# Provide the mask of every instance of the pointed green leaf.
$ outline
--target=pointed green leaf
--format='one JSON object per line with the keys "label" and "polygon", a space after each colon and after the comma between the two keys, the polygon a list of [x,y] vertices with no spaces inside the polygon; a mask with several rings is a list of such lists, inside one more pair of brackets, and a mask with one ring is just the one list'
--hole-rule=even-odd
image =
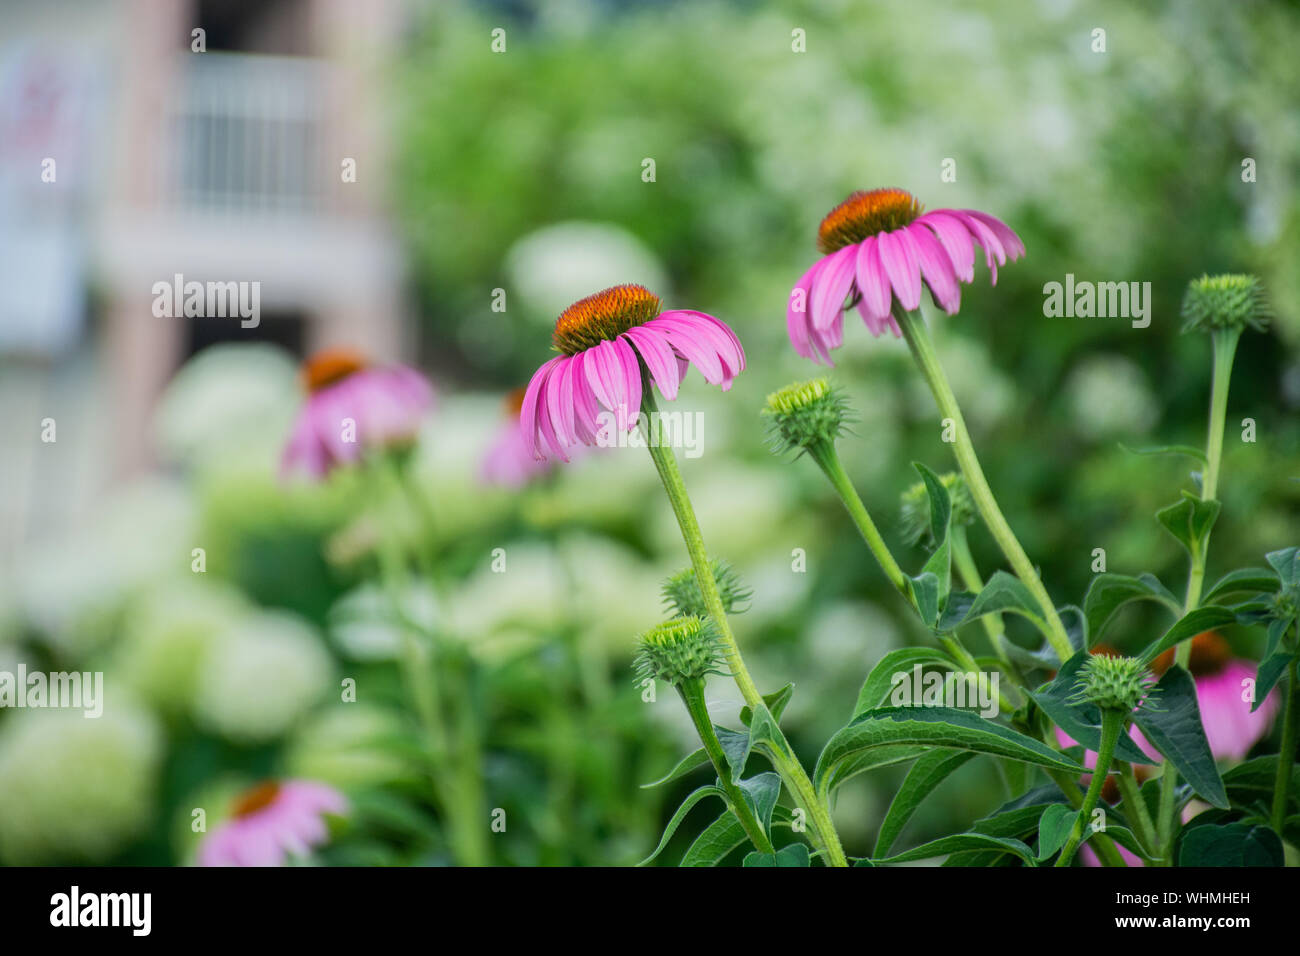
{"label": "pointed green leaf", "polygon": [[1282,651],[1273,654],[1262,662],[1258,668],[1254,690],[1255,699],[1251,709],[1252,714],[1260,707],[1296,655],[1289,652]]}
{"label": "pointed green leaf", "polygon": [[872,670],[861,688],[851,719],[865,712],[882,706],[889,697],[894,686],[896,674],[910,673],[914,665],[932,663],[951,669],[955,666],[944,653],[937,649],[920,647],[912,647],[893,650],[884,655]]}
{"label": "pointed green leaf", "polygon": [[1226,809],[1229,805],[1224,787],[1205,735],[1197,703],[1195,684],[1189,673],[1176,664],[1166,671],[1156,687],[1155,703],[1159,710],[1141,707],[1134,713],[1134,720],[1150,742],[1175,768],[1201,798],[1215,807]]}
{"label": "pointed green leaf", "polygon": [[681,760],[668,774],[654,781],[640,785],[640,789],[648,789],[657,787],[670,782],[686,775],[695,769],[710,762],[705,748],[700,748]]}
{"label": "pointed green leaf", "polygon": [[915,762],[893,800],[881,825],[872,857],[881,857],[888,854],[895,841],[924,799],[948,776],[975,756],[972,752],[935,749],[926,752]]}
{"label": "pointed green leaf", "polygon": [[1111,573],[1102,573],[1093,578],[1084,600],[1084,614],[1087,619],[1091,642],[1096,642],[1121,607],[1133,601],[1153,600],[1167,607],[1176,615],[1181,614],[1182,605],[1154,575],[1144,574],[1137,577]]}
{"label": "pointed green leaf", "polygon": [[751,810],[759,821],[764,831],[770,833],[772,816],[782,787],[780,775],[773,772],[765,772],[748,779],[739,781],[738,785]]}
{"label": "pointed green leaf", "polygon": [[[731,810],[727,810],[710,824],[697,838],[679,863],[679,867],[708,867],[715,866],[749,840],[743,826]],[[791,819],[790,811],[784,807],[778,806],[774,808],[773,821],[779,824],[789,826]]]}
{"label": "pointed green leaf", "polygon": [[1205,453],[1199,449],[1192,446],[1182,445],[1176,445],[1152,446],[1140,448],[1131,448],[1119,442],[1121,448],[1130,453],[1142,456],[1182,456],[1194,458],[1204,464],[1208,462]]}
{"label": "pointed green leaf", "polygon": [[1022,615],[1041,627],[1043,623],[1038,603],[1025,585],[1016,577],[999,569],[989,579],[977,596],[965,620],[970,622],[990,613],[1009,612]]}
{"label": "pointed green leaf", "polygon": [[742,776],[753,745],[752,731],[740,732],[716,725],[715,730],[729,765],[733,782],[737,780]]}
{"label": "pointed green leaf", "polygon": [[1218,599],[1231,594],[1246,593],[1250,594],[1273,593],[1277,591],[1279,583],[1276,574],[1268,569],[1252,568],[1234,570],[1218,580],[1202,598],[1201,604],[1213,604]]}
{"label": "pointed green leaf", "polygon": [[1045,808],[1039,821],[1038,830],[1038,860],[1043,861],[1053,856],[1064,847],[1070,832],[1078,818],[1078,811],[1062,804],[1052,804]]}
{"label": "pointed green leaf", "polygon": [[1300,581],[1300,547],[1290,547],[1266,554],[1266,559],[1269,564],[1276,572],[1284,589],[1294,588]]}
{"label": "pointed green leaf", "polygon": [[[794,683],[790,682],[776,691],[762,697],[775,720],[779,720],[790,700],[794,689]],[[746,705],[740,709],[740,719],[745,726],[750,726],[752,718],[750,706]]]}
{"label": "pointed green leaf", "polygon": [[993,850],[1018,856],[1027,866],[1036,866],[1037,861],[1029,847],[1019,840],[969,832],[940,838],[900,854],[884,859],[872,859],[873,865],[895,864],[927,859],[968,850]]}
{"label": "pointed green leaf", "polygon": [[1160,639],[1144,650],[1140,657],[1143,662],[1148,664],[1165,651],[1186,639],[1211,629],[1228,625],[1236,622],[1236,615],[1232,610],[1218,606],[1207,606],[1195,609],[1175,623]]}
{"label": "pointed green leaf", "polygon": [[928,752],[930,748],[919,746],[900,745],[879,747],[864,751],[841,762],[835,769],[827,786],[827,792],[833,792],[844,783],[856,776],[869,771],[912,761]]}
{"label": "pointed green leaf", "polygon": [[726,801],[725,793],[715,785],[707,785],[699,788],[686,797],[668,823],[657,847],[651,854],[636,865],[644,866],[653,861],[665,848],[679,826],[691,809],[702,800],[711,795],[715,795]]}
{"label": "pointed green leaf", "polygon": [[1157,519],[1175,539],[1179,541],[1190,554],[1200,553],[1204,541],[1218,516],[1220,504],[1217,500],[1203,500],[1187,491],[1183,491],[1181,500],[1156,512]]}
{"label": "pointed green leaf", "polygon": [[991,754],[1072,773],[1082,772],[1083,768],[1038,741],[969,712],[952,708],[932,707],[888,707],[867,712],[833,735],[818,760],[814,780],[820,793],[826,793],[832,775],[838,765],[851,758],[880,747],[904,745],[937,747]]}

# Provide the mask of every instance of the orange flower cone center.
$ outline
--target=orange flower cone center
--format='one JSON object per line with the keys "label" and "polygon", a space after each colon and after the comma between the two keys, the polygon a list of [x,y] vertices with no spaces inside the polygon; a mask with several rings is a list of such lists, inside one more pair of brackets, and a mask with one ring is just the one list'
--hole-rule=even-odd
{"label": "orange flower cone center", "polygon": [[573,355],[597,345],[602,341],[613,340],[628,329],[652,320],[661,310],[660,299],[640,285],[619,285],[594,294],[578,301],[564,310],[557,320],[553,335],[553,341],[556,349],[568,355]]}
{"label": "orange flower cone center", "polygon": [[827,214],[818,228],[818,247],[821,252],[828,254],[882,232],[891,231],[904,227],[913,221],[922,213],[923,207],[910,193],[898,188],[883,188],[869,191],[856,191]]}

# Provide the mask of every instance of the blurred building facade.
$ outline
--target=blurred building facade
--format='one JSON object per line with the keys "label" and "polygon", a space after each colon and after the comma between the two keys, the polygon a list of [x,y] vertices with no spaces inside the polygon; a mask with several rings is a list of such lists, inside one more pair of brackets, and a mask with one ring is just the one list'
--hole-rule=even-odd
{"label": "blurred building facade", "polygon": [[[154,402],[170,377],[190,355],[217,341],[275,341],[299,355],[330,344],[354,343],[378,358],[394,357],[408,347],[400,249],[386,213],[385,65],[401,28],[398,0],[50,0],[37,4],[0,0],[0,327],[0,400],[4,404],[0,544],[7,551],[89,502],[112,480],[139,473],[153,464],[149,425]],[[156,316],[154,284],[184,282],[258,284],[257,324],[227,315]],[[57,449],[39,441],[46,418],[57,423]]]}

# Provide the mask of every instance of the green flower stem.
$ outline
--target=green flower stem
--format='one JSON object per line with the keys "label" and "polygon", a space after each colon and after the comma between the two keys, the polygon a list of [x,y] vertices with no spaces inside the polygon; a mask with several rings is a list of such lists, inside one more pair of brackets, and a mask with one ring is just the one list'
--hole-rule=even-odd
{"label": "green flower stem", "polygon": [[808,446],[807,451],[826,476],[840,498],[858,530],[893,586],[911,603],[912,597],[908,579],[893,557],[843,467],[833,443],[829,441],[820,441]]}
{"label": "green flower stem", "polygon": [[[729,623],[712,571],[699,526],[672,449],[663,441],[652,390],[648,385],[643,390],[643,410],[651,417],[647,445],[679,525],[709,615],[718,628],[732,676],[754,715],[766,710],[766,705],[748,671]],[[847,867],[848,863],[826,805],[820,798],[806,772],[787,745],[779,743],[772,753],[773,765],[809,816],[809,821],[830,865]]]}
{"label": "green flower stem", "polygon": [[707,753],[718,775],[719,784],[726,794],[733,811],[756,850],[765,853],[774,853],[775,849],[741,789],[733,782],[731,768],[717,736],[705,702],[703,680],[684,681],[677,689],[685,704]]}
{"label": "green flower stem", "polygon": [[[966,589],[977,595],[984,587],[984,582],[971,553],[966,528],[955,524],[950,531],[950,543],[953,562]],[[993,613],[982,616],[981,621],[993,650],[1006,672],[1016,684],[1021,680],[1019,672],[1008,655],[1004,643],[1004,630],[1001,613]]]}
{"label": "green flower stem", "polygon": [[[401,636],[404,677],[426,736],[432,769],[432,785],[435,801],[447,815],[453,850],[458,864],[469,866],[486,866],[489,858],[486,840],[486,818],[481,813],[482,800],[477,756],[471,761],[464,760],[467,744],[477,748],[477,733],[462,734],[459,741],[461,753],[454,754],[443,717],[443,703],[437,679],[436,635],[428,635],[428,642],[417,640],[415,625],[407,617],[402,601],[407,569],[401,551],[400,534],[390,520],[385,520],[378,547],[382,583]],[[384,477],[395,484],[400,494],[404,489],[400,473],[391,461],[385,460],[377,464]],[[467,764],[469,773],[457,773],[454,765]]]}
{"label": "green flower stem", "polygon": [[1298,667],[1294,657],[1289,665],[1282,722],[1282,731],[1272,805],[1271,822],[1276,833],[1282,837],[1289,796],[1288,792],[1295,758],[1297,711],[1296,707]]}
{"label": "green flower stem", "polygon": [[1119,761],[1118,785],[1123,799],[1123,804],[1136,836],[1148,853],[1154,855],[1157,847],[1155,826],[1145,801],[1141,796],[1132,765],[1126,762]]}
{"label": "green flower stem", "polygon": [[1102,713],[1101,738],[1097,758],[1090,784],[1069,837],[1054,866],[1061,867],[1069,865],[1082,839],[1090,818],[1100,798],[1118,740],[1127,717],[1124,712],[1110,708],[1103,708]]}
{"label": "green flower stem", "polygon": [[1046,638],[1063,662],[1073,656],[1074,650],[1053,603],[1032,563],[1000,510],[978,460],[959,405],[939,361],[919,311],[910,313],[895,305],[894,314],[915,361],[933,394],[941,415],[953,422],[956,432],[954,453],[978,510],[1016,574],[1036,599],[1042,611]]}
{"label": "green flower stem", "polygon": [[[1241,332],[1239,328],[1218,329],[1212,334],[1213,366],[1209,419],[1207,429],[1207,460],[1201,483],[1201,500],[1206,501],[1216,499],[1222,453],[1228,393],[1235,353]],[[1172,866],[1174,818],[1178,772],[1167,762],[1161,781],[1158,827],[1163,866]],[[1183,609],[1183,617],[1198,607],[1203,587],[1209,539],[1208,533],[1192,553]],[[1174,663],[1185,668],[1190,660],[1192,641],[1188,638],[1176,646]]]}
{"label": "green flower stem", "polygon": [[[1082,805],[1084,795],[1073,777],[1063,771],[1047,770],[1048,775],[1059,787],[1072,808],[1077,809]],[[1105,867],[1125,867],[1126,863],[1115,848],[1112,840],[1101,833],[1095,835],[1091,841],[1100,860]],[[1055,744],[1054,733],[1047,744]]]}

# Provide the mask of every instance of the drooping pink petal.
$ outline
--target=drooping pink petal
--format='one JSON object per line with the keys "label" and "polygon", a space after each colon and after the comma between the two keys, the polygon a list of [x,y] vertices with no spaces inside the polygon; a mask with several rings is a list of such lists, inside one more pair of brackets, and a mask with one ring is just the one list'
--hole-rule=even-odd
{"label": "drooping pink petal", "polygon": [[595,444],[600,430],[597,416],[599,412],[597,401],[589,383],[585,369],[587,358],[587,352],[580,352],[572,357],[568,367],[573,371],[571,377],[575,409],[575,433],[587,445]]}
{"label": "drooping pink petal", "polygon": [[974,277],[974,247],[970,231],[960,219],[947,210],[936,210],[920,217],[915,223],[923,224],[933,231],[947,253],[952,264],[955,274],[960,281],[968,283],[972,282]]}
{"label": "drooping pink petal", "polygon": [[966,214],[979,220],[991,229],[998,238],[1010,260],[1014,261],[1024,255],[1026,251],[1021,239],[1012,229],[999,219],[986,213],[976,210],[963,210]]}
{"label": "drooping pink petal", "polygon": [[665,330],[670,343],[676,351],[699,369],[705,380],[711,384],[720,385],[725,389],[729,386],[730,378],[726,373],[722,363],[710,341],[710,335],[702,332],[692,323],[660,316],[645,325],[649,326],[654,325]]}
{"label": "drooping pink petal", "polygon": [[728,376],[733,377],[745,368],[745,357],[743,348],[737,336],[724,322],[709,314],[693,310],[670,310],[662,313],[658,318],[667,318],[683,322],[707,337],[713,344],[714,350],[728,371]]}
{"label": "drooping pink petal", "polygon": [[812,327],[819,330],[828,328],[836,315],[841,313],[847,296],[853,284],[856,253],[854,247],[848,246],[832,254],[826,265],[816,276],[811,289],[811,303]]}
{"label": "drooping pink petal", "polygon": [[680,377],[675,354],[665,334],[660,330],[655,329],[652,322],[649,326],[634,326],[624,333],[632,342],[641,358],[645,363],[653,381],[666,399],[672,400],[676,398],[680,381]]}
{"label": "drooping pink petal", "polygon": [[546,450],[539,441],[541,402],[543,398],[543,387],[552,370],[566,358],[558,355],[544,363],[532,377],[526,389],[520,412],[520,421],[521,435],[530,454],[537,459],[545,459]]}
{"label": "drooping pink petal", "polygon": [[960,303],[960,288],[951,261],[937,238],[926,227],[913,225],[905,228],[914,243],[922,275],[940,307],[950,315],[957,313]]}
{"label": "drooping pink petal", "polygon": [[883,232],[876,236],[880,259],[900,304],[909,312],[919,307],[921,287],[918,257],[914,242],[906,228],[889,232]]}
{"label": "drooping pink petal", "polygon": [[619,336],[612,343],[620,361],[623,378],[624,404],[619,411],[619,425],[626,431],[637,427],[642,404],[642,374],[637,354],[628,341]]}
{"label": "drooping pink petal", "polygon": [[789,296],[787,306],[787,329],[790,340],[797,353],[806,358],[817,360],[809,340],[809,330],[811,326],[810,311],[811,286],[819,271],[828,261],[829,257],[824,257],[813,264],[796,283]]}
{"label": "drooping pink petal", "polygon": [[996,285],[997,265],[1005,264],[1006,252],[996,234],[990,227],[964,210],[951,210],[950,213],[959,219],[968,229],[975,240],[985,251],[986,263],[991,275],[991,284]]}
{"label": "drooping pink petal", "polygon": [[868,322],[868,327],[874,335],[879,336],[882,322],[890,313],[893,295],[889,279],[880,258],[877,237],[869,237],[858,245],[856,255],[856,282],[860,297],[860,312],[866,320],[868,315],[876,323]]}
{"label": "drooping pink petal", "polygon": [[559,364],[548,378],[544,386],[545,406],[544,411],[566,449],[576,442],[574,427],[575,410],[572,391],[572,359]]}

